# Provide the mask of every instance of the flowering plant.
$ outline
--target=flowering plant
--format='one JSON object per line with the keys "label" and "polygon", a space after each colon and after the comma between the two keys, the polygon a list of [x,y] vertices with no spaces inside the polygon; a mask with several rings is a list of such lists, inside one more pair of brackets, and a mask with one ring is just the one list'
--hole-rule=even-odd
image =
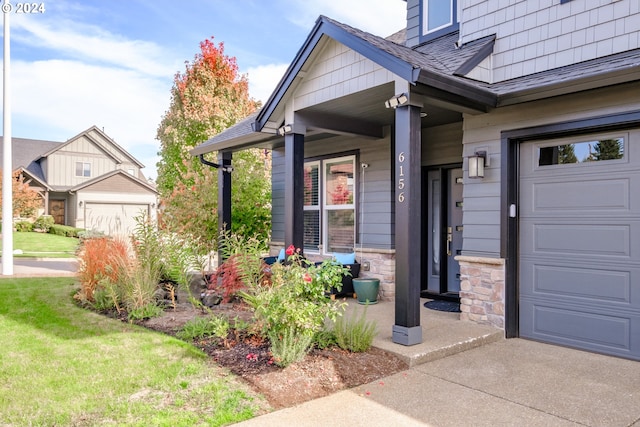
{"label": "flowering plant", "polygon": [[271,277],[270,284],[261,283],[254,285],[250,291],[243,293],[243,298],[255,309],[255,317],[261,324],[262,329],[265,335],[279,334],[287,330],[292,330],[297,334],[305,335],[311,337],[323,328],[324,322],[328,318],[334,321],[344,308],[344,303],[333,301],[327,296],[327,292],[332,288],[336,287],[340,289],[343,275],[350,274],[348,269],[332,260],[327,260],[317,265],[304,258],[300,249],[290,245],[285,251],[287,258],[285,264],[274,264],[271,268]]}

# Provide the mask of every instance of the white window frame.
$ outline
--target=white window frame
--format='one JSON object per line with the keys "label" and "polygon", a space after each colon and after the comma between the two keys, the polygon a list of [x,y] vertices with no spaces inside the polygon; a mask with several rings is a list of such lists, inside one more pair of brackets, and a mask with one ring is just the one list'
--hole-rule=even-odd
{"label": "white window frame", "polygon": [[[333,251],[327,252],[328,232],[328,214],[330,211],[343,210],[352,210],[355,218],[356,216],[357,178],[358,180],[356,165],[356,155],[349,155],[345,156],[325,158],[324,159],[305,162],[305,167],[311,165],[317,165],[319,171],[318,200],[319,202],[317,206],[304,206],[305,211],[320,211],[320,219],[319,223],[320,227],[319,233],[320,247],[317,252],[312,249],[307,249],[308,252],[317,253],[324,255],[332,255]],[[353,191],[353,200],[350,204],[328,205],[326,198],[327,178],[326,170],[327,164],[342,162],[346,160],[351,160],[353,167],[353,181],[352,185]],[[356,232],[357,224],[354,223],[353,237],[354,247],[356,242]]]}
{"label": "white window frame", "polygon": [[459,23],[460,11],[460,6],[461,0],[448,0],[450,3],[450,18],[449,22],[442,25],[438,27],[431,29],[428,28],[429,9],[429,0],[422,0],[422,35],[425,36],[436,32],[443,29],[451,26],[455,23]]}
{"label": "white window frame", "polygon": [[[86,162],[79,161],[75,162],[75,176],[77,177],[81,177],[85,178],[87,177],[91,177],[91,173],[92,165],[90,162]],[[81,164],[82,173],[78,175],[78,164]]]}

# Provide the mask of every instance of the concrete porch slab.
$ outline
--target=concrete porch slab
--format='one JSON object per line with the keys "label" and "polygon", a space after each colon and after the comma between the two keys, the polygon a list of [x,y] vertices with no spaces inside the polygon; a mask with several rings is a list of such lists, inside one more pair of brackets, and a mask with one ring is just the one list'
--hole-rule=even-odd
{"label": "concrete porch slab", "polygon": [[443,312],[428,309],[422,306],[428,299],[421,299],[421,313],[422,343],[410,346],[399,345],[392,341],[392,329],[395,322],[395,302],[384,301],[371,305],[361,305],[354,299],[346,298],[347,305],[346,316],[359,315],[366,309],[366,319],[377,321],[378,333],[373,343],[374,346],[397,355],[411,367],[436,360],[493,342],[504,339],[504,331],[490,326],[480,325],[459,320],[459,313]]}

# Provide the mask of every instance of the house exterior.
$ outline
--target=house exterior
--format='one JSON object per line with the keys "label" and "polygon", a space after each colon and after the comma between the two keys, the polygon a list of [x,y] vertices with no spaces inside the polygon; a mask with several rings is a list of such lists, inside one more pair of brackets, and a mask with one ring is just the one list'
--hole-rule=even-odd
{"label": "house exterior", "polygon": [[[394,342],[409,345],[421,342],[420,314],[422,297],[460,299],[462,320],[503,328],[507,337],[522,337],[640,360],[640,4],[634,0],[439,0],[406,0],[407,27],[387,38],[379,37],[321,16],[269,100],[259,112],[192,150],[193,155],[216,151],[221,164],[233,164],[233,152],[254,146],[272,149],[273,220],[271,245],[274,249],[293,244],[312,257],[355,250],[358,260],[371,266],[360,274],[381,279],[381,298],[395,300]],[[234,174],[220,172],[220,215],[228,218],[232,206],[227,192]]]}
{"label": "house exterior", "polygon": [[55,223],[91,230],[99,231],[109,235],[130,234],[136,225],[135,218],[143,213],[152,218],[156,218],[157,200],[157,189],[145,179],[141,170],[145,166],[136,159],[101,130],[94,126],[64,142],[59,142],[17,138],[12,138],[13,170],[21,170],[29,184],[41,195],[43,203],[39,214],[48,214],[53,216]]}

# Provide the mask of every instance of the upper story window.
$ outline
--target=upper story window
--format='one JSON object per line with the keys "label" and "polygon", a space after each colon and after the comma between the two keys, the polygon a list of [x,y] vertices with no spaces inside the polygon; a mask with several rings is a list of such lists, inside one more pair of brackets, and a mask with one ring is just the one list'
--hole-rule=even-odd
{"label": "upper story window", "polygon": [[422,0],[422,35],[425,40],[437,37],[458,29],[459,16],[458,9],[458,0]]}
{"label": "upper story window", "polygon": [[80,162],[76,162],[75,169],[75,176],[80,177],[90,177],[91,175],[91,165],[90,163]]}

